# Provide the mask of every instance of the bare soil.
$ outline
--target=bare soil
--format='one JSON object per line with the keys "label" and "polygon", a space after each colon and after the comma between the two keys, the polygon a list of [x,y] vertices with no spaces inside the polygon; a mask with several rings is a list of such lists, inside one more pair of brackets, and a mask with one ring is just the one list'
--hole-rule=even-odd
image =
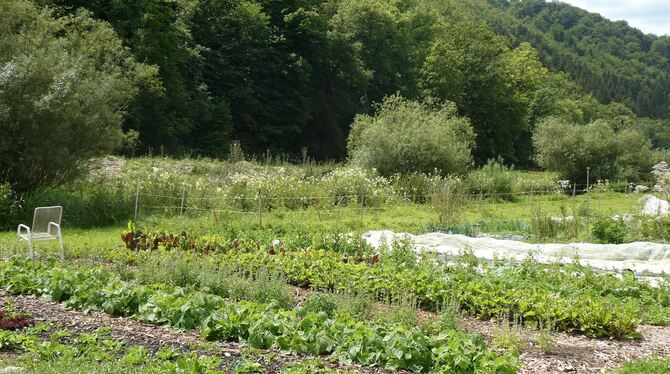
{"label": "bare soil", "polygon": [[[522,352],[520,358],[522,365],[519,373],[604,373],[609,372],[629,361],[644,359],[654,356],[670,356],[670,326],[653,326],[641,325],[637,330],[644,338],[633,340],[623,340],[591,339],[581,335],[562,333],[552,333],[554,347],[548,351],[541,350],[537,344],[540,333],[536,330],[520,327],[518,331],[522,341],[528,342]],[[490,341],[502,330],[500,324],[492,321],[484,321],[471,317],[465,317],[462,321],[462,326],[465,330],[479,333]]]}
{"label": "bare soil", "polygon": [[[96,311],[85,313],[66,309],[62,304],[31,296],[12,296],[0,295],[0,309],[11,299],[15,310],[29,314],[36,323],[43,322],[77,333],[94,331],[101,328],[110,328],[111,337],[130,345],[142,345],[153,353],[165,345],[179,350],[220,357],[223,361],[222,368],[230,368],[243,358],[257,361],[263,365],[265,374],[278,372],[288,363],[311,358],[306,355],[289,355],[272,350],[262,355],[246,353],[244,344],[233,342],[207,342],[199,336],[197,331],[184,331],[144,323],[128,318],[115,317]],[[670,326],[652,326],[642,325],[637,329],[643,338],[634,340],[591,339],[581,335],[556,332],[552,334],[553,346],[548,352],[538,346],[539,331],[519,326],[517,331],[525,345],[520,356],[521,365],[520,374],[551,373],[606,373],[627,362],[657,356],[670,356]],[[490,342],[501,330],[501,325],[494,321],[485,321],[468,316],[461,318],[461,329],[480,334]],[[388,370],[357,365],[343,365],[329,361],[329,367],[359,372],[384,373]],[[422,311],[418,316],[419,321],[426,322],[437,318],[436,314]],[[297,299],[303,299],[309,295],[310,291],[296,289]]]}
{"label": "bare soil", "polygon": [[[0,294],[0,310],[11,300],[14,309],[30,315],[36,324],[44,322],[62,329],[77,333],[92,332],[102,328],[109,328],[111,337],[128,345],[141,345],[153,354],[165,345],[183,352],[196,352],[203,355],[216,356],[222,359],[221,369],[229,369],[243,359],[252,360],[263,364],[263,373],[277,373],[288,363],[305,360],[313,357],[306,355],[292,355],[273,350],[267,351],[264,355],[246,353],[244,344],[233,342],[209,342],[200,337],[197,331],[184,331],[143,323],[130,318],[114,317],[102,312],[92,311],[87,313],[66,309],[62,304],[31,296],[9,296]],[[326,360],[327,364],[332,368],[357,372],[376,373],[389,373],[384,369],[364,367],[359,365],[344,365]]]}

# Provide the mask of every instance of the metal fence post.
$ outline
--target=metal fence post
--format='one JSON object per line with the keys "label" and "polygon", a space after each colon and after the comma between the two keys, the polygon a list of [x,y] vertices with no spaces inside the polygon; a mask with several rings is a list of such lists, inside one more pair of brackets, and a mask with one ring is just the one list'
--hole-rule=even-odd
{"label": "metal fence post", "polygon": [[134,222],[137,222],[138,217],[139,199],[140,188],[140,184],[139,183],[137,184],[135,200],[134,215]]}
{"label": "metal fence post", "polygon": [[365,204],[365,195],[362,195],[361,198],[360,217],[361,228],[364,224],[364,220]]}
{"label": "metal fence post", "polygon": [[262,196],[260,191],[259,189],[257,196],[258,211],[259,227],[261,227],[261,229],[263,225],[262,218]]}
{"label": "metal fence post", "polygon": [[590,196],[589,192],[590,176],[590,167],[586,167],[587,171],[586,190],[585,189],[586,196],[587,211],[586,230],[586,241],[588,244],[589,240],[589,228],[591,212],[590,209]]}
{"label": "metal fence post", "polygon": [[180,206],[180,217],[183,216],[184,205],[185,201],[185,185],[182,185],[181,203]]}

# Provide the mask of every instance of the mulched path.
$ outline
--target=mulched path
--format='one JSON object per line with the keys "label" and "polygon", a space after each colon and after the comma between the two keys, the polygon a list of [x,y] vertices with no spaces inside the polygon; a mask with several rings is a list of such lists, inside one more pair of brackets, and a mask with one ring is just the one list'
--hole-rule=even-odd
{"label": "mulched path", "polygon": [[[636,340],[624,340],[590,339],[582,335],[562,333],[553,333],[554,347],[548,353],[537,347],[538,331],[521,327],[519,333],[523,340],[528,342],[528,347],[523,350],[520,357],[522,364],[520,373],[598,373],[609,372],[627,362],[657,356],[670,356],[670,326],[653,326],[641,325],[637,330],[644,338]],[[465,317],[462,322],[462,327],[468,331],[477,332],[489,340],[502,328],[497,322],[485,321],[470,317]]]}
{"label": "mulched path", "polygon": [[[203,339],[199,336],[197,331],[184,331],[144,323],[128,318],[114,317],[102,312],[92,311],[87,313],[66,309],[62,304],[31,296],[8,296],[0,293],[0,310],[10,299],[15,310],[30,314],[36,323],[45,322],[63,329],[77,333],[92,332],[101,328],[109,328],[112,338],[123,342],[128,345],[142,345],[153,354],[165,345],[184,352],[194,352],[210,356],[216,356],[222,359],[221,369],[229,369],[243,359],[253,360],[262,364],[264,373],[277,373],[288,363],[309,359],[315,357],[306,355],[289,355],[276,351],[270,350],[264,355],[244,354],[244,345],[236,342],[210,342]],[[331,368],[369,373],[388,373],[388,370],[366,367],[358,365],[343,365],[325,360]]]}
{"label": "mulched path", "polygon": [[[142,345],[153,353],[161,347],[166,345],[178,350],[220,357],[223,361],[222,365],[223,369],[232,367],[243,358],[253,360],[263,364],[265,373],[277,373],[288,363],[312,358],[306,355],[284,355],[277,351],[268,351],[270,355],[254,355],[244,354],[244,344],[232,342],[207,342],[199,336],[197,331],[181,331],[162,326],[150,325],[128,318],[114,317],[102,312],[84,313],[66,309],[62,304],[31,296],[7,296],[0,293],[0,309],[11,299],[15,309],[32,315],[36,322],[46,322],[59,325],[64,329],[76,332],[91,332],[101,328],[110,328],[112,337],[130,345]],[[637,330],[644,338],[636,340],[625,340],[589,339],[582,335],[562,333],[553,333],[554,346],[550,351],[546,352],[537,347],[538,331],[522,327],[518,331],[524,341],[529,343],[522,351],[520,358],[522,365],[520,372],[524,374],[557,373],[599,373],[608,372],[627,362],[657,356],[670,356],[670,326],[652,326],[642,325]],[[471,317],[462,317],[461,326],[464,330],[480,334],[490,341],[501,329],[499,324],[493,321],[484,321]],[[356,365],[342,365],[327,361],[330,367],[368,373],[387,373],[387,370]],[[427,312],[419,312],[419,320],[425,321],[437,318],[435,314]],[[304,298],[309,291],[297,290],[298,298]],[[202,343],[207,343],[208,347],[204,348]]]}

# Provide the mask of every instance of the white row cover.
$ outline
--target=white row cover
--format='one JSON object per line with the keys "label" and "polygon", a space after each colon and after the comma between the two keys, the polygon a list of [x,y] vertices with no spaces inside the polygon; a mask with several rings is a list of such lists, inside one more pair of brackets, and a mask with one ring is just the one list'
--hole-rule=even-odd
{"label": "white row cover", "polygon": [[461,235],[453,235],[441,233],[431,233],[420,235],[413,235],[405,233],[397,233],[386,231],[372,231],[364,234],[363,239],[377,249],[385,243],[391,247],[395,240],[410,239],[416,252],[430,251],[453,256],[460,255],[466,249],[471,250],[477,258],[490,260],[497,258],[504,258],[522,261],[532,252],[537,260],[544,263],[555,262],[572,262],[577,255],[581,264],[604,270],[610,270],[619,271],[628,269],[638,273],[646,271],[655,274],[670,273],[670,245],[646,242],[638,242],[622,244],[596,244],[582,243],[560,244],[534,244],[510,240],[503,240],[487,237],[473,238]]}

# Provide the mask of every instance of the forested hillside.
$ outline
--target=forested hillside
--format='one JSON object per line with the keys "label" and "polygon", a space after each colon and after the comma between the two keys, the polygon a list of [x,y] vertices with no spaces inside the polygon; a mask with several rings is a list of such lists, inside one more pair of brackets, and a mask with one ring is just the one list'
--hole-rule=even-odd
{"label": "forested hillside", "polygon": [[125,152],[164,152],[176,155],[226,156],[230,142],[239,140],[247,153],[284,153],[296,156],[304,150],[317,159],[344,159],[348,132],[357,114],[373,114],[385,97],[397,94],[408,99],[438,105],[453,101],[460,115],[470,120],[477,139],[473,155],[479,164],[496,157],[523,167],[533,165],[532,130],[541,119],[552,116],[583,125],[601,119],[622,123],[648,135],[656,148],[670,146],[667,118],[670,111],[669,83],[670,38],[645,35],[621,22],[612,22],[567,5],[539,0],[509,1],[495,0],[166,0],[34,0],[35,4],[48,7],[55,18],[82,14],[82,7],[95,19],[109,22],[136,61],[157,70],[156,81],[139,81],[133,99],[124,107]]}
{"label": "forested hillside", "polygon": [[547,2],[542,0],[492,1],[498,8],[514,18],[511,22],[494,11],[490,20],[498,32],[512,36],[516,42],[529,41],[540,53],[541,59],[549,68],[567,72],[571,78],[601,101],[607,103],[614,101],[622,102],[634,110],[640,116],[660,118],[667,118],[670,113],[670,37],[647,34],[630,27],[623,21],[613,22],[581,9],[558,2]]}

